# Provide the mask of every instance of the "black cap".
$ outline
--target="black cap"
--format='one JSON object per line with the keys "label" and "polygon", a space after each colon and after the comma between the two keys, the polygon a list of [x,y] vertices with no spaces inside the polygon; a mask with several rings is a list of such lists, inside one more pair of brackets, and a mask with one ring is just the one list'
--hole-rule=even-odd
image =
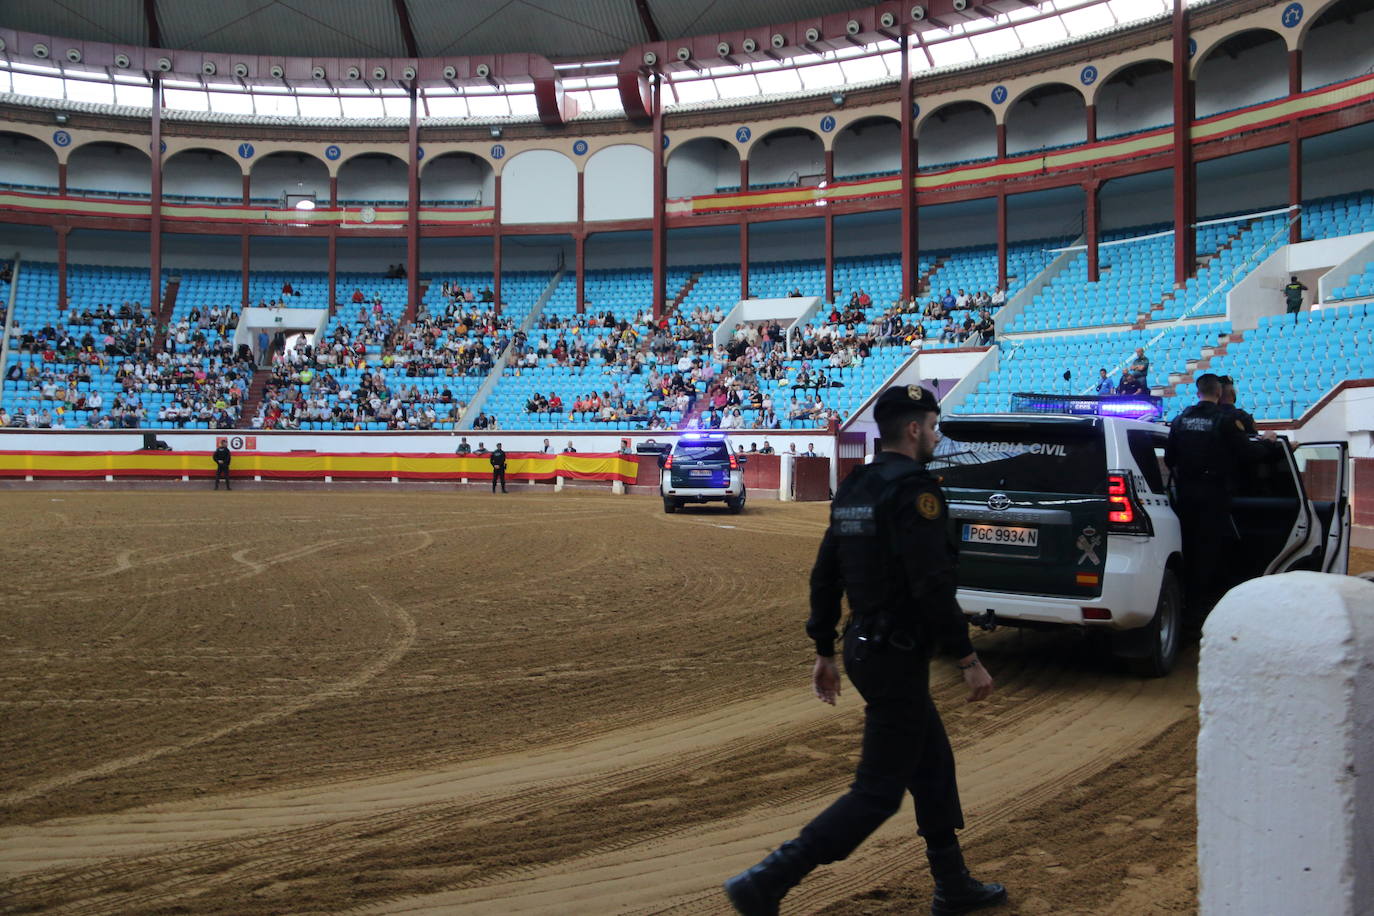
{"label": "black cap", "polygon": [[930,391],[919,385],[891,386],[879,396],[874,405],[874,417],[877,422],[882,422],[884,416],[897,409],[914,410],[939,413],[940,409],[936,398]]}

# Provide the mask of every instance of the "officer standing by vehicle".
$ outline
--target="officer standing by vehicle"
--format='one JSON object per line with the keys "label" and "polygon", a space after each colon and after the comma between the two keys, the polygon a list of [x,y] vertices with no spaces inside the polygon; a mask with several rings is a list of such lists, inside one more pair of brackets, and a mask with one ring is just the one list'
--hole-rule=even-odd
{"label": "officer standing by vehicle", "polygon": [[492,491],[494,494],[499,480],[502,494],[507,493],[505,474],[506,470],[507,458],[500,442],[497,442],[495,451],[490,454],[489,459],[493,470],[492,475]]}
{"label": "officer standing by vehicle", "polygon": [[1257,430],[1253,416],[1237,406],[1237,393],[1235,383],[1231,376],[1225,375],[1219,377],[1222,386],[1219,404],[1228,414],[1241,421],[1245,433],[1250,436],[1257,435]]}
{"label": "officer standing by vehicle", "polygon": [[226,440],[221,440],[212,455],[213,460],[216,466],[215,481],[215,490],[219,490],[219,483],[223,479],[226,491],[231,489],[229,473],[232,455]]}
{"label": "officer standing by vehicle", "polygon": [[816,648],[812,690],[821,701],[834,705],[841,689],[833,652],[843,593],[848,593],[851,615],[843,636],[845,670],[866,703],[864,737],[856,777],[848,792],[761,863],[729,879],[723,886],[736,911],[747,916],[777,913],[780,899],[816,866],[845,859],[899,808],[905,792],[915,799],[917,824],[935,881],[934,915],[957,914],[1004,902],[1005,888],[973,879],[965,867],[955,831],[964,826],[951,747],[929,690],[929,660],[938,646],[956,655],[973,702],[989,697],[995,685],[971,647],[966,621],[956,601],[956,550],[947,533],[947,509],[938,481],[924,469],[936,446],[939,407],[931,392],[914,385],[889,388],[877,400],[874,411],[884,448],[869,465],[856,467],[841,485],[832,504],[831,519],[811,575],[811,613],[806,629]]}
{"label": "officer standing by vehicle", "polygon": [[1227,588],[1240,537],[1231,515],[1231,500],[1239,467],[1263,461],[1267,447],[1248,438],[1244,422],[1234,410],[1221,406],[1223,386],[1220,376],[1208,372],[1197,378],[1198,402],[1185,410],[1172,422],[1164,460],[1173,473],[1176,486],[1176,509],[1181,526],[1189,613],[1199,623]]}

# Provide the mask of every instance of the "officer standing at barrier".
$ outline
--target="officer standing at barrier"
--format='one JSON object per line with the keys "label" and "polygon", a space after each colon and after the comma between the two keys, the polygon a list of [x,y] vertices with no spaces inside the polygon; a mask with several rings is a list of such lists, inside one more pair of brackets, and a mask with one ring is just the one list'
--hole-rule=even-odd
{"label": "officer standing at barrier", "polygon": [[502,493],[507,493],[506,482],[505,478],[507,458],[500,442],[497,442],[495,451],[490,454],[489,460],[493,469],[492,476],[492,491],[494,494],[499,480]]}
{"label": "officer standing at barrier", "polygon": [[212,455],[216,467],[215,480],[215,490],[219,490],[219,484],[222,478],[226,490],[231,490],[229,473],[232,455],[226,440],[221,440]]}
{"label": "officer standing at barrier", "polygon": [[737,911],[748,916],[777,913],[780,899],[816,866],[845,859],[899,808],[906,791],[915,799],[918,834],[924,837],[935,886],[933,914],[959,914],[1005,901],[1004,887],[974,880],[965,867],[955,831],[964,826],[951,747],[929,691],[929,660],[938,646],[956,656],[972,701],[984,700],[995,688],[972,648],[966,621],[956,601],[956,549],[948,534],[946,504],[938,481],[924,469],[936,446],[939,407],[932,393],[915,385],[890,388],[879,397],[874,412],[884,447],[870,465],[857,467],[841,485],[832,504],[831,519],[811,575],[811,614],[806,627],[817,652],[812,675],[814,695],[833,706],[841,690],[833,651],[843,595],[847,592],[851,613],[842,644],[846,672],[867,705],[861,756],[851,789],[761,863],[727,880],[724,890]]}
{"label": "officer standing at barrier", "polygon": [[1264,460],[1267,447],[1248,438],[1243,418],[1221,404],[1223,385],[1220,376],[1207,372],[1197,379],[1198,403],[1186,409],[1172,422],[1164,460],[1173,473],[1176,488],[1176,509],[1181,526],[1189,614],[1199,622],[1227,589],[1240,538],[1231,514],[1231,500],[1240,466]]}

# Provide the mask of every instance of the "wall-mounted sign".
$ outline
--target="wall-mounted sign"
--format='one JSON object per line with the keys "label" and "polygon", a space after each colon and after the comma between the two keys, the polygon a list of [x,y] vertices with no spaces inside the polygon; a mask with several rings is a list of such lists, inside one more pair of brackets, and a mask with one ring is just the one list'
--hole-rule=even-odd
{"label": "wall-mounted sign", "polygon": [[255,152],[254,146],[251,143],[245,142],[238,145],[237,152],[241,158],[248,159],[253,157]]}
{"label": "wall-mounted sign", "polygon": [[1080,80],[1084,86],[1090,86],[1098,80],[1099,73],[1098,69],[1092,65],[1087,65],[1080,71]]}
{"label": "wall-mounted sign", "polygon": [[325,148],[325,157],[331,161],[337,161],[341,156],[341,148],[337,145],[331,145]]}
{"label": "wall-mounted sign", "polygon": [[820,122],[820,128],[822,132],[830,132],[834,130],[836,126],[836,120],[832,115],[827,115],[822,118]]}
{"label": "wall-mounted sign", "polygon": [[589,147],[587,141],[583,140],[579,140],[574,143],[572,148],[575,155],[581,156],[586,154]]}
{"label": "wall-mounted sign", "polygon": [[999,85],[994,87],[991,93],[991,99],[994,104],[1001,105],[1007,100],[1008,95],[1008,91],[1004,85]]}
{"label": "wall-mounted sign", "polygon": [[53,142],[60,147],[66,147],[70,145],[72,141],[71,135],[66,130],[58,130],[53,135]]}
{"label": "wall-mounted sign", "polygon": [[746,126],[737,129],[735,136],[738,143],[745,143],[749,141],[752,135],[750,128]]}
{"label": "wall-mounted sign", "polygon": [[496,144],[491,147],[490,154],[493,159],[502,159],[506,154],[506,150],[503,144]]}
{"label": "wall-mounted sign", "polygon": [[1281,17],[1282,24],[1288,28],[1294,28],[1300,24],[1304,15],[1304,8],[1301,3],[1293,2],[1288,5],[1284,10]]}

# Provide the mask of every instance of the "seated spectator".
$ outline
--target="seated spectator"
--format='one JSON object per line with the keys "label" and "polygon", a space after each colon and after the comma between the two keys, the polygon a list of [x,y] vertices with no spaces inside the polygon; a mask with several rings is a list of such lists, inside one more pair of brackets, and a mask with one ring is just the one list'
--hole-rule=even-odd
{"label": "seated spectator", "polygon": [[1148,382],[1147,378],[1150,363],[1148,358],[1144,354],[1143,348],[1137,348],[1135,352],[1135,357],[1130,366],[1130,372],[1135,378],[1141,389],[1148,389]]}
{"label": "seated spectator", "polygon": [[569,439],[562,451],[565,454],[576,454],[577,450]]}
{"label": "seated spectator", "polygon": [[1134,395],[1148,393],[1148,389],[1141,385],[1140,380],[1128,370],[1124,371],[1117,389],[1117,394],[1130,395]]}

